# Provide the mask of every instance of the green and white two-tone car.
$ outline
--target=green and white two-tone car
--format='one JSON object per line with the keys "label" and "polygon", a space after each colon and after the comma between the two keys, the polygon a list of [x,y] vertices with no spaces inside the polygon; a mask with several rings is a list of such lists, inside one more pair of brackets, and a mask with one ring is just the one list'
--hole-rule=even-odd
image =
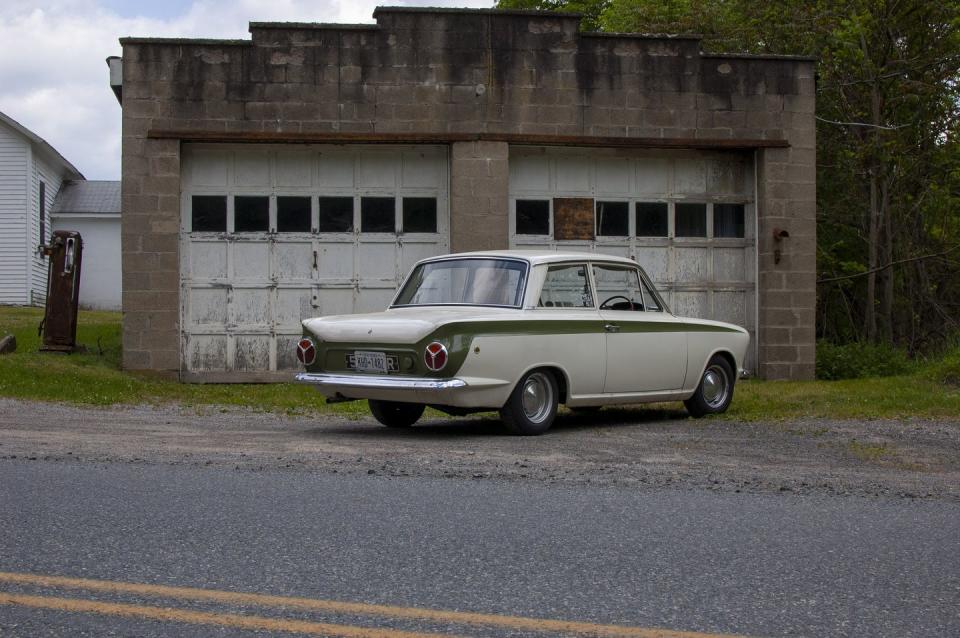
{"label": "green and white two-tone car", "polygon": [[552,425],[560,403],[574,409],[645,402],[682,400],[693,417],[722,412],[729,407],[749,342],[747,330],[732,324],[674,316],[637,262],[623,258],[576,252],[498,251],[455,254],[419,261],[387,310],[378,313],[310,318],[303,322],[304,336],[297,346],[297,357],[307,368],[295,379],[313,385],[330,400],[367,399],[374,417],[388,427],[407,427],[417,422],[427,405],[453,415],[498,409],[503,422],[514,434],[543,434]]}

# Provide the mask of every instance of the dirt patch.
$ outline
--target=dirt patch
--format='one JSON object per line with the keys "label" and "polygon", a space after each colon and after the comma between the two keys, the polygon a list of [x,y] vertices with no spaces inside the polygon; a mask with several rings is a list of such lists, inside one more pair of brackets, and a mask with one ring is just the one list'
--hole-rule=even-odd
{"label": "dirt patch", "polygon": [[367,418],[352,420],[341,416],[292,417],[234,409],[141,406],[91,409],[56,404],[0,400],[0,458],[58,461],[220,465],[245,470],[278,469],[340,473],[473,478],[758,492],[824,493],[960,499],[960,423],[948,421],[853,421],[801,420],[771,423],[746,423],[682,418],[682,412],[608,409],[594,414],[561,416],[550,434],[540,437],[505,436],[497,421],[483,418],[427,419],[409,430],[390,430]]}

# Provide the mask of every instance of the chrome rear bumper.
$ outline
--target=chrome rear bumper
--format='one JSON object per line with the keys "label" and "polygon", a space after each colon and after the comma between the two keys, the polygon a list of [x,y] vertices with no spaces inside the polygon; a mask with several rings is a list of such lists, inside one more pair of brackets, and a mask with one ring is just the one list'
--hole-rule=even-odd
{"label": "chrome rear bumper", "polygon": [[400,377],[326,374],[320,373],[300,373],[295,376],[295,380],[300,383],[310,384],[322,388],[329,388],[335,391],[339,391],[343,389],[372,390],[442,391],[466,387],[467,383],[463,380],[458,378],[444,379],[437,379],[418,377]]}

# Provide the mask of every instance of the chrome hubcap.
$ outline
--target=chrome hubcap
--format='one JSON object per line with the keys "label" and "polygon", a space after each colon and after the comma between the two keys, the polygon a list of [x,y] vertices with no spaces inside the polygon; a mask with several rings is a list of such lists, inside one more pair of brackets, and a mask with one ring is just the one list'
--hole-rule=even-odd
{"label": "chrome hubcap", "polygon": [[702,382],[702,395],[705,402],[712,408],[717,408],[723,405],[727,398],[729,391],[729,382],[725,370],[716,364],[708,368],[704,374]]}
{"label": "chrome hubcap", "polygon": [[553,401],[553,388],[544,373],[537,372],[532,374],[525,380],[522,391],[522,405],[525,415],[531,422],[538,423],[544,421],[550,412]]}

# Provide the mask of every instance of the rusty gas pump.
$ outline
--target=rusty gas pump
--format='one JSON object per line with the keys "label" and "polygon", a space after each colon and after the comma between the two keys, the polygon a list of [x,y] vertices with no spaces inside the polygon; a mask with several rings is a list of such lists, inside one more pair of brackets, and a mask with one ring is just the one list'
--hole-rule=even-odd
{"label": "rusty gas pump", "polygon": [[76,332],[78,312],[82,248],[81,235],[75,231],[54,231],[49,244],[40,247],[41,252],[49,258],[45,313],[40,328],[42,335],[41,351],[72,352],[76,349]]}

